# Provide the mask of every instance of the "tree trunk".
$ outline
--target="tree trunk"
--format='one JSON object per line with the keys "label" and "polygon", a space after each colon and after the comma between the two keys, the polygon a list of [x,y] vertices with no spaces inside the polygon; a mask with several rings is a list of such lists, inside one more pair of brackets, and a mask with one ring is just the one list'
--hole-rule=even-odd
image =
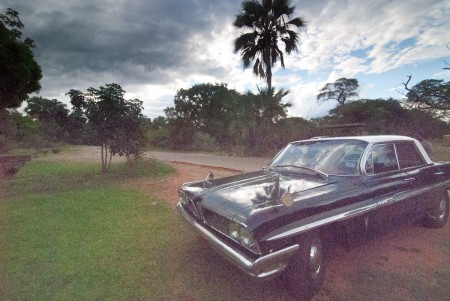
{"label": "tree trunk", "polygon": [[105,156],[104,153],[104,145],[102,142],[101,147],[101,157],[102,167],[102,171],[105,171],[106,169],[106,167],[104,163],[105,162],[104,159],[105,161],[104,156]]}
{"label": "tree trunk", "polygon": [[270,64],[268,65],[267,66],[266,75],[267,79],[268,91],[270,92],[272,88],[272,73]]}
{"label": "tree trunk", "polygon": [[109,165],[108,168],[112,167],[111,166],[112,157],[112,153],[110,150],[109,154],[110,152],[109,156],[110,155],[109,161]]}

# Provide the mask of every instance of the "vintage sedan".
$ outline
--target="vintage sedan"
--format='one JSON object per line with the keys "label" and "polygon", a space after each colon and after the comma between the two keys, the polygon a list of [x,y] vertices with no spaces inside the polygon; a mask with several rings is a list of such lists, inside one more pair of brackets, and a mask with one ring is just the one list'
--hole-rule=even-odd
{"label": "vintage sedan", "polygon": [[180,200],[177,206],[181,214],[193,228],[201,234],[219,254],[250,276],[259,279],[269,279],[283,272],[292,291],[301,298],[309,298],[318,290],[323,282],[329,243],[344,234],[351,238],[357,235],[364,237],[369,231],[400,220],[420,219],[424,226],[435,228],[444,226],[449,216],[450,163],[436,163],[432,161],[419,141],[405,136],[362,136],[360,137],[318,138],[290,143],[276,155],[272,162],[260,171],[230,177],[215,179],[210,173],[205,180],[183,184],[179,190]]}

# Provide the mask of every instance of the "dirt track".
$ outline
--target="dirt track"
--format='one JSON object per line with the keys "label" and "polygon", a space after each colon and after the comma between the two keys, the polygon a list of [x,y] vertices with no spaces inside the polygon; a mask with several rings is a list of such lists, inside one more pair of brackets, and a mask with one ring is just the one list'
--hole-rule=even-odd
{"label": "dirt track", "polygon": [[[317,297],[316,301],[333,300],[439,300],[446,301],[450,300],[450,222],[443,229],[430,229],[424,228],[417,224],[398,226],[359,245],[353,246],[348,250],[340,246],[336,246],[332,252],[323,288]],[[177,189],[183,182],[203,179],[211,169],[217,178],[242,172],[241,171],[212,167],[199,166],[179,163],[169,163],[176,168],[177,172],[170,177],[157,181],[139,180],[127,181],[124,185],[136,188],[165,200],[173,208],[178,200]],[[100,161],[97,150],[88,148],[77,152],[53,155],[56,158],[64,160]],[[276,296],[267,297],[271,300],[275,300]],[[292,300],[283,295],[283,300]]]}

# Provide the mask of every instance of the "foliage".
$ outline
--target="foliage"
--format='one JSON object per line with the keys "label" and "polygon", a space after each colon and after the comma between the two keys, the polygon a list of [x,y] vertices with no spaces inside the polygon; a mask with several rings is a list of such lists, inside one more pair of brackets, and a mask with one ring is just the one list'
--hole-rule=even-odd
{"label": "foliage", "polygon": [[335,100],[341,105],[348,101],[358,97],[358,92],[359,84],[357,79],[351,78],[341,78],[332,83],[327,83],[324,87],[319,90],[319,94],[317,96],[317,102],[322,103],[325,101],[331,100]]}
{"label": "foliage", "polygon": [[207,134],[218,141],[228,142],[231,138],[228,132],[223,130],[229,127],[232,118],[232,114],[238,94],[235,90],[229,90],[225,84],[208,84],[199,84],[195,85],[189,89],[180,89],[174,98],[174,106],[166,108],[165,111],[173,139],[173,143],[172,147],[176,148],[182,145],[188,146],[193,144],[192,137],[195,131],[199,131]]}
{"label": "foliage", "polygon": [[160,116],[153,120],[150,124],[150,128],[147,129],[146,138],[147,136],[147,142],[149,146],[159,148],[165,148],[169,147],[171,138],[171,134],[168,127],[168,123],[167,118]]}
{"label": "foliage", "polygon": [[207,151],[212,152],[219,151],[220,147],[217,143],[215,138],[210,136],[209,134],[198,131],[194,133],[192,149],[198,151]]}
{"label": "foliage", "polygon": [[240,52],[242,61],[244,68],[249,67],[254,60],[253,71],[255,75],[266,79],[269,91],[272,89],[272,68],[279,59],[283,68],[285,67],[283,51],[278,46],[279,42],[282,41],[285,47],[284,51],[289,54],[293,51],[297,50],[298,37],[298,33],[291,29],[302,29],[306,27],[306,22],[300,17],[291,18],[295,9],[290,0],[244,0],[241,5],[242,11],[236,16],[233,24],[235,28],[244,32],[234,41],[234,49],[235,53]]}
{"label": "foliage", "polygon": [[70,133],[70,143],[79,144],[85,143],[91,139],[86,139],[87,133],[87,126],[86,128],[87,119],[84,112],[85,108],[85,101],[83,92],[77,90],[71,89],[66,94],[66,96],[69,96],[72,107],[72,111],[69,115],[66,126],[67,131]]}
{"label": "foliage", "polygon": [[[381,99],[364,99],[341,105],[330,111],[328,116],[315,120],[320,125],[329,125],[359,123],[364,124],[364,132],[371,134],[401,134],[415,137],[419,135],[430,138],[441,137],[446,131],[450,130],[446,123],[433,117],[429,113],[418,110],[411,110],[403,107],[399,101],[392,99],[385,100]],[[345,132],[338,133],[321,133],[323,134],[346,135]]]}
{"label": "foliage", "polygon": [[[166,116],[156,118],[152,121],[141,116],[142,103],[139,99],[124,100],[124,92],[118,84],[111,84],[98,89],[90,88],[86,94],[78,90],[70,90],[67,94],[71,99],[72,111],[66,110],[66,105],[55,99],[51,100],[40,97],[33,97],[28,100],[27,116],[23,116],[16,111],[4,110],[0,114],[3,121],[0,125],[0,149],[6,150],[18,146],[31,146],[37,149],[56,147],[62,142],[80,144],[103,145],[103,169],[109,168],[112,156],[116,154],[137,158],[146,146],[184,151],[220,151],[243,155],[272,154],[290,141],[322,135],[335,136],[339,135],[378,134],[403,134],[411,136],[419,135],[429,139],[439,138],[450,131],[449,124],[437,118],[435,112],[421,106],[414,106],[392,99],[366,99],[340,104],[326,116],[309,121],[298,117],[287,117],[287,110],[291,104],[282,101],[289,91],[277,90],[259,89],[257,93],[249,92],[242,94],[227,87],[225,83],[217,84],[206,83],[195,85],[188,89],[180,89],[174,98],[174,105],[165,109]],[[339,129],[334,127],[347,124],[360,124],[356,129],[346,127]]]}
{"label": "foliage", "polygon": [[18,111],[4,109],[0,111],[0,153],[5,152],[11,149],[19,146],[24,147],[40,148],[42,146],[43,142],[41,138],[41,125],[39,121],[34,120],[28,116],[22,116]]}
{"label": "foliage", "polygon": [[428,79],[421,81],[411,88],[407,87],[411,77],[410,75],[407,83],[404,83],[405,89],[407,90],[405,102],[408,105],[413,108],[422,110],[434,115],[445,120],[450,121],[448,116],[450,112],[450,82],[445,82],[444,80]]}
{"label": "foliage", "polygon": [[117,154],[126,156],[128,160],[132,157],[139,157],[145,144],[145,130],[143,126],[145,123],[142,113],[142,101],[138,99],[125,100],[124,96],[125,92],[118,84],[113,83],[97,88],[89,88],[85,94],[78,90],[71,89],[67,94],[71,99],[74,110],[71,116],[74,125],[81,124],[87,119],[88,125],[86,128],[90,131],[92,139],[91,143],[97,143],[101,145],[102,153],[102,170],[105,171],[109,168],[113,155]]}
{"label": "foliage", "polygon": [[[209,150],[224,150],[242,153],[267,153],[279,148],[282,143],[280,138],[283,132],[281,120],[286,117],[286,112],[290,104],[283,103],[283,99],[289,91],[281,90],[277,91],[265,89],[259,90],[258,95],[251,92],[241,95],[234,90],[230,90],[223,84],[198,84],[187,90],[180,89],[174,99],[174,106],[166,109],[167,126],[163,123],[164,119],[155,119],[153,137],[156,137],[156,133],[167,142],[169,147],[179,150],[198,150],[201,145]],[[169,131],[169,141],[166,136]]]}
{"label": "foliage", "polygon": [[39,121],[41,136],[47,142],[47,146],[62,141],[67,141],[68,136],[65,129],[67,125],[69,111],[63,103],[55,99],[51,100],[37,96],[27,99],[27,105],[24,109],[28,116]]}
{"label": "foliage", "polygon": [[69,111],[66,105],[56,99],[51,100],[44,98],[35,96],[27,100],[27,105],[24,110],[31,118],[35,118],[45,122],[54,121],[60,125],[63,125],[66,121]]}
{"label": "foliage", "polygon": [[276,92],[272,89],[261,89],[258,94],[249,91],[241,97],[238,105],[235,111],[231,130],[234,134],[235,140],[235,144],[243,146],[246,149],[247,153],[260,154],[271,152],[280,148],[280,134],[283,130],[279,121],[286,117],[287,108],[292,105],[288,103],[283,103],[283,99],[290,91],[280,90]]}
{"label": "foliage", "polygon": [[32,51],[34,44],[33,40],[26,38],[23,42],[21,39],[22,33],[20,31],[24,26],[19,17],[19,13],[9,8],[5,14],[0,14],[0,110],[6,108],[15,108],[20,106],[23,101],[27,98],[28,94],[39,90],[40,86],[39,82],[42,77],[42,72],[40,67],[35,60]]}
{"label": "foliage", "polygon": [[5,109],[1,110],[0,111],[0,120],[3,122],[0,122],[0,153],[5,153],[9,150],[11,149],[13,141],[15,140],[16,134],[17,129],[15,124],[9,113],[10,112]]}

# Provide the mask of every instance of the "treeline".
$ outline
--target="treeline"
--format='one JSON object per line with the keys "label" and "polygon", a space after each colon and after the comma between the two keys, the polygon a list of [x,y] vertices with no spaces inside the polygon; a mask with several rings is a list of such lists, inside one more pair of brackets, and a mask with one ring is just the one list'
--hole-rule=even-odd
{"label": "treeline", "polygon": [[[0,150],[5,151],[13,147],[45,148],[64,143],[102,146],[105,153],[130,156],[137,155],[145,148],[160,148],[184,151],[220,151],[232,154],[247,155],[272,154],[290,141],[324,135],[331,136],[366,134],[397,134],[435,139],[450,132],[450,126],[441,110],[436,111],[429,106],[417,105],[417,97],[413,98],[414,103],[392,99],[361,99],[339,104],[326,116],[310,120],[297,117],[287,117],[287,110],[291,105],[283,101],[289,91],[261,89],[258,93],[248,92],[243,94],[228,88],[226,84],[215,84],[207,83],[195,85],[188,89],[180,89],[175,96],[173,106],[165,108],[164,115],[151,120],[142,115],[142,101],[137,99],[125,100],[123,96],[125,92],[118,84],[108,84],[97,89],[91,88],[85,93],[72,89],[67,94],[71,100],[72,109],[68,109],[67,105],[58,100],[39,97],[32,97],[26,100],[25,116],[14,110],[0,110],[2,122],[0,126]],[[106,156],[104,164],[108,164]]]}
{"label": "treeline", "polygon": [[[326,116],[311,120],[287,116],[287,110],[291,105],[283,100],[289,91],[272,88],[272,67],[279,58],[284,68],[283,54],[275,41],[282,41],[285,45],[287,54],[297,48],[298,36],[294,29],[303,29],[307,24],[300,18],[290,18],[294,7],[286,3],[272,7],[272,2],[264,2],[242,7],[243,11],[237,15],[234,24],[236,29],[247,31],[235,40],[235,52],[241,54],[243,66],[248,67],[254,62],[253,70],[255,75],[265,79],[268,88],[253,92],[242,93],[228,88],[226,84],[197,84],[188,89],[180,89],[175,96],[173,106],[164,109],[165,115],[151,120],[142,115],[143,103],[140,99],[124,99],[125,92],[120,85],[114,83],[96,88],[90,88],[85,92],[73,89],[66,94],[70,99],[71,109],[59,100],[36,97],[27,98],[29,94],[39,90],[42,72],[33,55],[34,41],[29,38],[22,39],[22,24],[17,11],[8,8],[5,14],[0,14],[0,40],[5,47],[0,47],[2,66],[0,74],[0,153],[18,147],[41,149],[56,146],[62,143],[96,145],[102,148],[102,164],[104,171],[115,154],[136,157],[146,148],[153,147],[187,151],[220,151],[239,155],[274,153],[289,141],[324,135],[330,136],[364,134],[401,134],[432,139],[450,133],[450,82],[433,79],[424,80],[412,87],[408,86],[412,76],[403,84],[405,93],[401,101],[392,99],[359,99],[358,91],[359,85],[357,79],[343,78],[327,84],[317,92],[318,104],[325,101],[336,101],[338,106]],[[282,25],[269,28],[261,27],[269,18],[274,18],[271,22]],[[15,110],[26,99],[25,115]]]}
{"label": "treeline", "polygon": [[20,114],[15,110],[8,109],[0,110],[0,118],[4,121],[0,125],[0,153],[16,147],[33,148],[38,150],[58,146],[62,144],[83,144],[100,146],[102,155],[102,169],[107,170],[110,165],[112,157],[116,154],[125,156],[129,159],[140,155],[145,147],[146,140],[145,136],[151,122],[142,115],[142,101],[135,99],[126,100],[124,96],[125,92],[119,84],[107,84],[98,88],[89,88],[85,93],[73,89],[66,93],[71,99],[72,110],[67,109],[67,105],[55,99],[48,99],[40,97],[32,97],[26,100],[25,115]]}

